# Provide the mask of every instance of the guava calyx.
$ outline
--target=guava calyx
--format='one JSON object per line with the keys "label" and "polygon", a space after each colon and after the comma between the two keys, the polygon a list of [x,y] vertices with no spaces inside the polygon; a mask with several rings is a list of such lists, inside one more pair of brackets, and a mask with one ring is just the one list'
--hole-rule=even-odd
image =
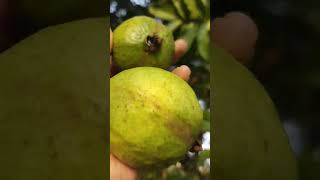
{"label": "guava calyx", "polygon": [[157,34],[155,34],[147,36],[146,40],[146,44],[147,46],[146,51],[149,52],[154,53],[158,51],[161,47],[163,39],[158,36]]}

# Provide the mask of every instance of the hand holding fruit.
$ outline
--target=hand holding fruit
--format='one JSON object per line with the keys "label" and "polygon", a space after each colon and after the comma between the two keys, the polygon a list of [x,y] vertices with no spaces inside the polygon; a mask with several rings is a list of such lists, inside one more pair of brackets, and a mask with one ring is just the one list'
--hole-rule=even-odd
{"label": "hand holding fruit", "polygon": [[[120,179],[128,180],[132,180],[136,179],[137,175],[137,171],[132,168],[126,165],[120,161],[111,154],[110,155],[110,178],[113,179],[117,179],[122,180]],[[187,44],[185,40],[181,39],[175,41],[175,48],[172,63],[176,62],[179,58],[183,56],[187,49]],[[191,71],[188,66],[183,65],[174,69],[172,72],[182,78],[183,80],[188,81],[191,73]],[[111,54],[110,56],[110,76],[111,76],[115,75],[117,71],[116,67],[113,62],[112,64]],[[113,34],[110,28],[110,52],[112,52],[113,42]]]}

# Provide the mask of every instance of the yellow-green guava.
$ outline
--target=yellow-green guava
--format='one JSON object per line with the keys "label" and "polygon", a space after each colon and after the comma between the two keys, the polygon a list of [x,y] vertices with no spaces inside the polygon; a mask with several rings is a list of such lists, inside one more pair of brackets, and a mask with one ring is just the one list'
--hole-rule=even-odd
{"label": "yellow-green guava", "polygon": [[107,56],[107,44],[105,40],[109,38],[105,18],[96,18],[77,21],[47,28],[27,38],[6,51],[0,54],[0,142],[0,180],[86,180],[90,179],[105,180],[107,176],[106,170],[107,166],[107,140],[106,136],[107,102],[107,64],[105,60]]}
{"label": "yellow-green guava", "polygon": [[202,121],[202,112],[195,93],[189,85],[179,77],[172,73],[159,68],[151,67],[139,67],[123,71],[110,79],[110,152],[125,163],[135,168],[152,167],[158,167],[173,163],[182,160],[198,136],[199,135]]}
{"label": "yellow-green guava", "polygon": [[143,66],[150,66],[162,68],[167,68],[171,64],[173,56],[174,50],[174,41],[172,33],[168,28],[154,19],[149,17],[143,16],[136,16],[125,21],[121,24],[114,30],[113,39],[113,59],[116,65],[121,69],[126,69]]}
{"label": "yellow-green guava", "polygon": [[239,63],[230,55],[220,48],[214,47],[211,52],[213,62],[212,63],[211,83],[213,88],[212,93],[211,100],[213,104],[212,115],[213,138],[212,159],[212,174],[214,180],[297,180],[297,164],[293,153],[289,145],[288,139],[283,129],[277,113],[271,100],[263,88],[249,71]]}

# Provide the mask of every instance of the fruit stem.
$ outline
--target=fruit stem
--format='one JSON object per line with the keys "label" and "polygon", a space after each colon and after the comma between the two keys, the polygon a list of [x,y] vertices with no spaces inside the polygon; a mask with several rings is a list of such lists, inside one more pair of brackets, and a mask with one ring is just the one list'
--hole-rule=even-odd
{"label": "fruit stem", "polygon": [[158,35],[154,34],[152,35],[148,35],[146,39],[146,41],[145,41],[147,46],[146,51],[149,52],[153,53],[158,51],[161,47],[162,43],[162,40]]}

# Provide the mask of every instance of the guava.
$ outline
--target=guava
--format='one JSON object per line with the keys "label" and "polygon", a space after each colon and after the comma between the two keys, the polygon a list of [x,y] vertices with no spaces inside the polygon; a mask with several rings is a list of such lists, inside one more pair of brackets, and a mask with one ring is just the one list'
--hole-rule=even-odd
{"label": "guava", "polygon": [[107,45],[106,41],[109,37],[107,33],[105,17],[76,21],[44,29],[20,42],[13,47],[0,54],[0,80],[1,84],[0,93],[0,140],[1,144],[0,153],[0,179],[7,180],[86,180],[90,179],[105,180],[107,176],[106,170],[107,166],[107,140],[106,136],[107,102],[107,64],[105,60]]}
{"label": "guava", "polygon": [[136,16],[125,21],[121,24],[114,30],[113,39],[113,59],[116,65],[121,69],[126,69],[143,66],[149,66],[163,68],[167,68],[171,64],[173,56],[174,50],[174,41],[172,33],[168,28],[154,19],[149,17],[143,16]]}
{"label": "guava", "polygon": [[161,167],[178,161],[184,158],[199,134],[202,121],[202,112],[196,96],[191,87],[177,75],[159,68],[151,67],[139,67],[123,71],[111,78],[110,83],[110,150],[112,154],[125,163],[132,167],[139,169],[145,167]]}
{"label": "guava", "polygon": [[246,68],[238,62],[229,54],[224,50],[213,46],[212,53],[212,64],[211,83],[213,88],[212,92],[211,100],[213,104],[212,114],[213,118],[212,122],[213,132],[212,165],[212,174],[214,180],[236,179],[237,180],[297,180],[297,163],[289,143],[288,138],[284,131],[272,101],[262,86]]}

